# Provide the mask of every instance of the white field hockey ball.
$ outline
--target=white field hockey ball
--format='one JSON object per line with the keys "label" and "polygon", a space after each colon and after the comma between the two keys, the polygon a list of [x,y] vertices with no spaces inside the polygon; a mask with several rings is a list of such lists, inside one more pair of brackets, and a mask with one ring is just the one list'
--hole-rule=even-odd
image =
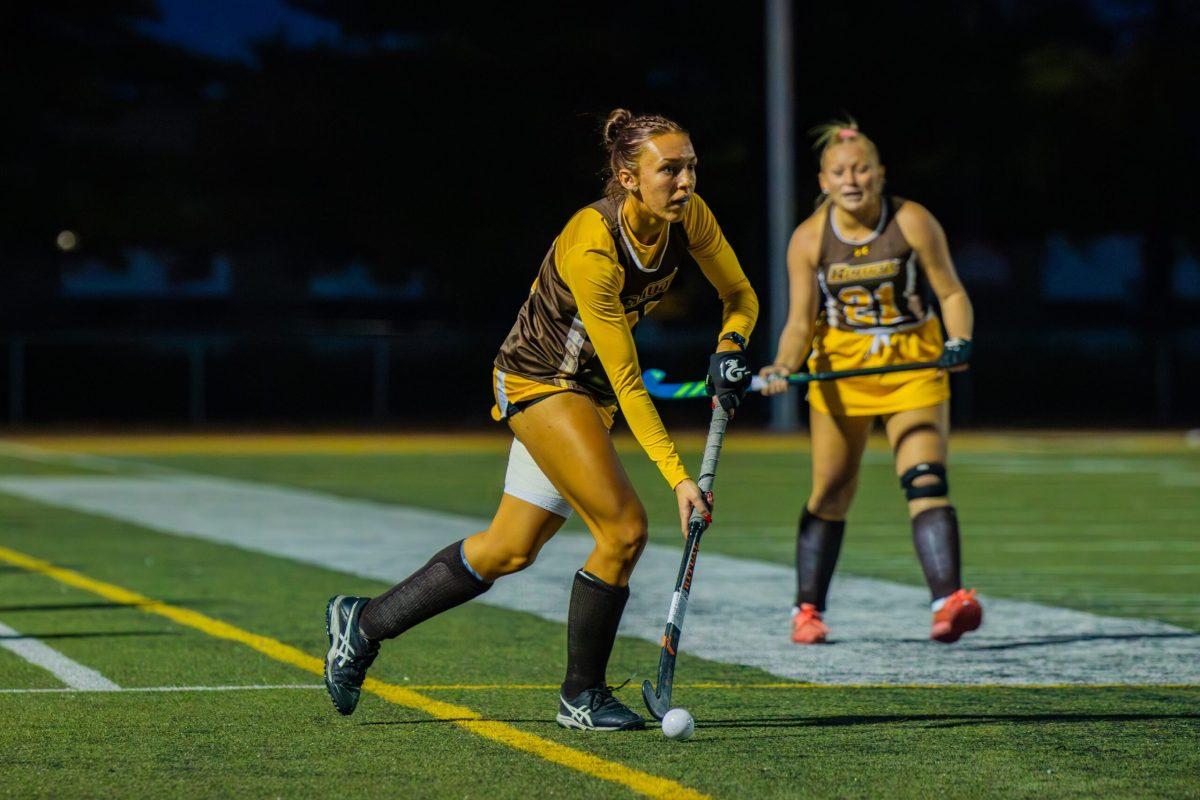
{"label": "white field hockey ball", "polygon": [[684,708],[673,708],[662,718],[662,731],[665,736],[670,739],[683,741],[689,739],[693,735],[695,726],[693,716]]}

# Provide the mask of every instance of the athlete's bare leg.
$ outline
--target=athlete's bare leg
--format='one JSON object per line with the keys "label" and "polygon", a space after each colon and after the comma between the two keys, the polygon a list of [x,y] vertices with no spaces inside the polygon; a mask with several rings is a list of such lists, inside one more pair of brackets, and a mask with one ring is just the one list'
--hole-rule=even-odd
{"label": "athlete's bare leg", "polygon": [[596,544],[583,569],[612,587],[624,587],[646,543],[647,524],[645,511],[613,447],[608,429],[591,399],[579,393],[562,392],[530,406],[509,418],[511,428],[543,472],[581,517],[594,537]]}
{"label": "athlete's bare leg", "polygon": [[825,641],[828,631],[819,614],[825,610],[828,591],[837,564],[845,529],[845,518],[858,485],[858,472],[873,417],[831,416],[814,408],[810,412],[810,423],[812,454],[812,492],[797,525],[796,558],[797,587],[793,623],[792,640],[799,644],[812,644]]}
{"label": "athlete's bare leg", "polygon": [[833,416],[810,408],[810,430],[812,453],[812,491],[806,507],[809,511],[822,519],[834,521],[844,520],[858,486],[858,475],[862,457],[873,420],[871,416]]}
{"label": "athlete's bare leg", "polygon": [[645,545],[647,534],[646,514],[614,450],[607,427],[590,397],[565,391],[541,401],[510,417],[510,426],[544,474],[584,520],[595,540],[595,547],[574,580],[568,609],[566,674],[560,691],[558,723],[564,727],[598,729],[635,729],[644,727],[644,719],[613,697],[606,680],[607,666],[623,611],[629,595],[628,579]]}
{"label": "athlete's bare leg", "polygon": [[[962,591],[959,525],[956,512],[949,499],[944,477],[936,474],[922,474],[911,481],[912,488],[935,487],[939,496],[917,497],[908,501],[914,543],[931,595],[934,613],[931,638],[948,643],[980,625],[983,613],[973,594]],[[915,466],[922,464],[946,465],[948,451],[949,415],[948,402],[936,406],[899,412],[885,418],[885,428],[894,453],[896,472],[901,477]]]}
{"label": "athlete's bare leg", "polygon": [[[615,699],[606,684],[606,668],[629,592],[628,578],[646,542],[646,514],[613,448],[607,428],[593,402],[584,395],[564,391],[528,406],[509,419],[511,429],[549,480],[584,519],[595,539],[596,546],[574,581],[568,611],[567,670],[559,700],[558,722],[566,726],[605,730],[642,728],[645,720]],[[337,597],[330,602],[328,614],[331,645],[327,656],[326,685],[339,711],[351,714],[358,702],[362,682],[382,639],[394,638],[423,621],[485,593],[495,579],[530,565],[545,542],[561,528],[564,518],[505,493],[488,529],[442,549],[424,566],[377,598]]]}
{"label": "athlete's bare leg", "polygon": [[[948,453],[949,414],[948,402],[935,406],[898,412],[884,417],[885,428],[894,456],[897,477],[903,476],[910,468],[922,463],[935,463],[945,465]],[[908,500],[910,519],[928,509],[949,505],[948,497],[928,497]],[[913,482],[914,488],[936,483],[938,478],[931,475],[916,478]]]}
{"label": "athlete's bare leg", "polygon": [[503,494],[498,509],[487,529],[467,538],[463,545],[463,556],[482,579],[489,581],[519,571],[532,564],[541,548],[563,525],[566,518],[508,494]]}

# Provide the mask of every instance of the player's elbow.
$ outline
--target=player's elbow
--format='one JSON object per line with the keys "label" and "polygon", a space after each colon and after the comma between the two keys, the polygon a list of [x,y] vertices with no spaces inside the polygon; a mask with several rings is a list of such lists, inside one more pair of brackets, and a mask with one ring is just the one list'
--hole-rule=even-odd
{"label": "player's elbow", "polygon": [[942,295],[938,296],[938,303],[944,307],[948,305],[958,305],[968,309],[971,308],[971,302],[964,287],[959,285]]}
{"label": "player's elbow", "polygon": [[803,342],[807,342],[811,339],[812,333],[812,324],[807,319],[797,318],[788,320],[781,332],[781,338],[791,341]]}

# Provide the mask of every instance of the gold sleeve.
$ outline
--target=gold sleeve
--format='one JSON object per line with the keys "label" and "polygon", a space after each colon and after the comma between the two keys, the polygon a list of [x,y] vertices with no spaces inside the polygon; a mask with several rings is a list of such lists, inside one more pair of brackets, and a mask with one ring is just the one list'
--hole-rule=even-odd
{"label": "gold sleeve", "polygon": [[744,273],[732,248],[727,241],[707,204],[697,194],[693,196],[687,207],[683,223],[689,239],[689,249],[705,276],[718,293],[723,305],[722,329],[719,336],[731,331],[739,334],[748,340],[757,320],[759,306],[757,297]]}
{"label": "gold sleeve", "polygon": [[[560,274],[575,299],[583,325],[616,394],[619,405],[634,436],[672,488],[689,477],[642,381],[634,340],[619,297],[624,281],[623,270],[617,261],[611,238],[599,214],[593,211],[595,219],[575,217],[567,226],[556,245],[556,260]],[[593,225],[599,225],[599,231],[585,230]]]}

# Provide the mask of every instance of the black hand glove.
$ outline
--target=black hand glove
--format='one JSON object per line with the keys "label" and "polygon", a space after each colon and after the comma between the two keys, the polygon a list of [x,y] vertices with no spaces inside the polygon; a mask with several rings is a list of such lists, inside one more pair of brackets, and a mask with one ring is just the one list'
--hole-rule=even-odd
{"label": "black hand glove", "polygon": [[951,368],[967,365],[970,361],[972,346],[971,340],[959,338],[955,338],[947,341],[944,346],[944,350],[940,360],[940,367],[945,368]]}
{"label": "black hand glove", "polygon": [[751,371],[744,353],[739,351],[727,351],[713,354],[710,358],[710,364],[706,379],[706,389],[709,396],[714,396],[727,412],[732,413],[739,405],[751,382]]}

